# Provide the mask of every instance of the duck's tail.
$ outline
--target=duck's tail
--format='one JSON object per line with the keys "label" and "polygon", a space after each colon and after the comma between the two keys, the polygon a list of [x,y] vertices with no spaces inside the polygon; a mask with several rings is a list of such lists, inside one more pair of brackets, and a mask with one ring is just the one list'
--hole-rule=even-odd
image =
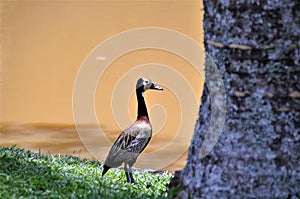
{"label": "duck's tail", "polygon": [[110,167],[106,165],[103,165],[102,177],[103,176],[104,176],[106,172],[110,169]]}

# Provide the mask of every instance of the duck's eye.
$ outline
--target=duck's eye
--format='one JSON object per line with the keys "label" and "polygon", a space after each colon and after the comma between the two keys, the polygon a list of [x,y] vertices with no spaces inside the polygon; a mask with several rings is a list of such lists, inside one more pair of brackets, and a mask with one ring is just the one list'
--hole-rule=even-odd
{"label": "duck's eye", "polygon": [[146,79],[145,84],[149,84],[149,81],[147,80]]}

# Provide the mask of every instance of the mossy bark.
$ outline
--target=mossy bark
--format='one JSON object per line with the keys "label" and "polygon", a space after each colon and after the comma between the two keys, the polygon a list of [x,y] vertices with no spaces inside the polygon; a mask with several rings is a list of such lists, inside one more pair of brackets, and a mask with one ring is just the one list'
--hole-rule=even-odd
{"label": "mossy bark", "polygon": [[[227,96],[226,119],[220,138],[211,152],[203,158],[199,157],[200,148],[210,123],[211,99],[208,90],[204,89],[200,110],[186,165],[179,176],[179,183],[184,187],[177,197],[182,198],[190,197],[197,198],[297,198],[300,194],[300,47],[300,0],[294,0],[281,1],[273,0],[254,1],[250,0],[204,0],[204,17],[205,49],[215,62],[222,76]],[[205,71],[209,71],[208,65]]]}

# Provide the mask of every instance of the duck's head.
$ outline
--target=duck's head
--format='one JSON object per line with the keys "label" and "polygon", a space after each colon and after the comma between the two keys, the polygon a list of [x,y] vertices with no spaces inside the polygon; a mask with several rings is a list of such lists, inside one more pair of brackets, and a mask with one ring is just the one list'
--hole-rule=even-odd
{"label": "duck's head", "polygon": [[139,78],[136,85],[136,90],[139,91],[143,92],[149,89],[159,90],[163,90],[163,88],[162,88],[159,86],[158,86],[155,84],[150,80],[146,78],[142,77],[143,78]]}

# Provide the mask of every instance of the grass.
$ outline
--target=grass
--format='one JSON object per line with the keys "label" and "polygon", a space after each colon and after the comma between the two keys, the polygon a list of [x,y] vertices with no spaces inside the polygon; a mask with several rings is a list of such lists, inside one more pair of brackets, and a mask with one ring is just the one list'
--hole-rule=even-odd
{"label": "grass", "polygon": [[103,178],[101,175],[102,169],[101,164],[97,161],[82,160],[76,157],[71,156],[47,155],[35,153],[14,147],[10,148],[0,147],[0,198],[107,198],[111,199],[116,198],[168,198],[167,193],[167,186],[172,176],[166,173],[157,174],[136,169],[133,170],[136,181],[135,185],[127,183],[123,169],[119,168],[110,170]]}

